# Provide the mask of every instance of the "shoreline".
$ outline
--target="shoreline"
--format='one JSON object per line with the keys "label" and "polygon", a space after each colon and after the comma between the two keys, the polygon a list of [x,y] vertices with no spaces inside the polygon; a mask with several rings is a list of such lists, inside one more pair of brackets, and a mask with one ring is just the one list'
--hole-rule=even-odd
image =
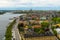
{"label": "shoreline", "polygon": [[13,26],[15,23],[16,19],[12,21],[8,26],[5,33],[5,40],[11,40],[12,38],[12,31],[11,31]]}

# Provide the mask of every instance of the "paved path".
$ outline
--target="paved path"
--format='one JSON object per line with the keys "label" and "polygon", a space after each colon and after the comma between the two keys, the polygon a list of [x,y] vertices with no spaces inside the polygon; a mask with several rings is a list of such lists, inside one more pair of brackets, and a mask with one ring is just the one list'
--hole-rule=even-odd
{"label": "paved path", "polygon": [[[53,26],[51,24],[52,20],[51,22],[52,16],[50,15],[49,21],[50,23],[49,28],[53,35],[54,35],[54,34],[51,28]],[[58,40],[57,36],[56,39],[57,40]]]}
{"label": "paved path", "polygon": [[14,34],[13,37],[15,40],[21,40],[21,37],[19,33],[18,28],[17,29],[19,19],[17,19],[16,22],[15,26],[14,24],[12,31],[14,32],[11,34]]}

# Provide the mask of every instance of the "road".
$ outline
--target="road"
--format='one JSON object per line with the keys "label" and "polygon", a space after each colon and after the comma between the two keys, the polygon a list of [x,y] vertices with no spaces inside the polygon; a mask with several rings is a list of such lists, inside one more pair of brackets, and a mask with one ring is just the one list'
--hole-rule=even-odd
{"label": "road", "polygon": [[17,27],[18,25],[19,17],[16,21],[16,23],[13,27],[12,32],[14,33],[12,33],[14,40],[21,40],[21,36],[20,35]]}
{"label": "road", "polygon": [[[52,15],[50,15],[49,20],[49,24],[50,22],[49,27],[49,28],[52,34],[54,35],[54,34],[51,28],[52,26],[51,21],[52,23],[51,18],[52,20]],[[57,40],[58,40],[57,36],[56,39]]]}

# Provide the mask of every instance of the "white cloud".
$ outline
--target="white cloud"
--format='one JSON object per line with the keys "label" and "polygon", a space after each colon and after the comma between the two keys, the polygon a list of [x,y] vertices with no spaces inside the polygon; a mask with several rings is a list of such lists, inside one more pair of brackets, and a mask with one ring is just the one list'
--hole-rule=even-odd
{"label": "white cloud", "polygon": [[30,7],[32,5],[31,0],[1,0],[3,1],[0,0],[0,7]]}
{"label": "white cloud", "polygon": [[60,6],[60,0],[0,0],[0,7],[54,7],[55,6],[56,7]]}
{"label": "white cloud", "polygon": [[40,0],[34,1],[35,0],[32,1],[33,5],[34,6],[38,6],[43,7],[46,6],[44,7],[51,6],[60,6],[60,0]]}

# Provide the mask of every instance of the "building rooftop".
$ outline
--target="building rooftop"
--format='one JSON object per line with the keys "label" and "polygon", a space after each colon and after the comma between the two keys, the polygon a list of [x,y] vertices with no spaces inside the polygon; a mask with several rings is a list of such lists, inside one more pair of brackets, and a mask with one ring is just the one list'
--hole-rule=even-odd
{"label": "building rooftop", "polygon": [[35,28],[40,28],[42,26],[40,25],[35,25],[31,27]]}

